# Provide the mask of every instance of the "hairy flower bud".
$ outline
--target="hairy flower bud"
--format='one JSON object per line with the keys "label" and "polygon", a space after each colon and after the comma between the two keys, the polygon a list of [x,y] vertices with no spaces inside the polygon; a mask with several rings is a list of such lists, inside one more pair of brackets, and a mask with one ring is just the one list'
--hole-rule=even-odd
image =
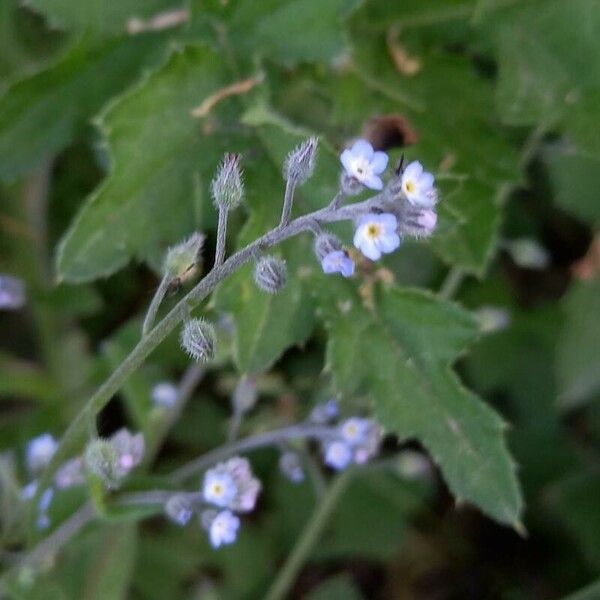
{"label": "hairy flower bud", "polygon": [[314,170],[316,154],[318,142],[318,138],[312,137],[299,145],[289,153],[285,161],[283,170],[284,178],[295,182],[296,184],[301,185],[312,176]]}
{"label": "hairy flower bud", "polygon": [[185,322],[181,333],[180,340],[182,346],[189,356],[198,362],[206,362],[210,360],[214,357],[216,345],[216,335],[214,327],[211,323],[202,319],[190,319]]}
{"label": "hairy flower bud", "polygon": [[225,154],[222,162],[211,184],[211,191],[215,205],[218,208],[229,210],[235,209],[240,204],[243,199],[244,193],[244,186],[241,171],[239,167],[240,156],[237,154]]}
{"label": "hairy flower bud", "polygon": [[192,516],[193,512],[193,504],[188,494],[175,494],[168,499],[165,505],[165,512],[168,518],[182,527],[187,524]]}
{"label": "hairy flower bud", "polygon": [[118,453],[115,447],[107,439],[97,439],[88,443],[84,456],[84,464],[89,471],[100,479],[110,489],[117,488],[120,482],[117,474],[118,470]]}
{"label": "hairy flower bud", "polygon": [[202,250],[205,238],[203,233],[195,232],[184,241],[168,249],[165,259],[163,268],[164,274],[168,277],[170,281],[175,281],[181,283],[187,280],[195,274],[197,266],[201,263],[202,254]]}
{"label": "hairy flower bud", "polygon": [[285,285],[287,281],[287,268],[284,260],[271,256],[266,256],[259,259],[255,265],[254,278],[257,286],[262,290],[268,293],[274,294],[281,290]]}
{"label": "hairy flower bud", "polygon": [[342,250],[342,243],[335,235],[325,232],[320,234],[315,238],[314,249],[316,255],[319,261],[322,261],[330,253]]}

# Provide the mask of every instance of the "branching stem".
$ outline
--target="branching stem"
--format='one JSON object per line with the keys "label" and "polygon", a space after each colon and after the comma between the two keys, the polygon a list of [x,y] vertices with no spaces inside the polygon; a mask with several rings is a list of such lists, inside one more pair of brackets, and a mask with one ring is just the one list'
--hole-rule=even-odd
{"label": "branching stem", "polygon": [[142,337],[146,336],[150,330],[154,322],[160,306],[171,284],[171,279],[168,275],[164,275],[153,297],[144,320],[142,330]]}

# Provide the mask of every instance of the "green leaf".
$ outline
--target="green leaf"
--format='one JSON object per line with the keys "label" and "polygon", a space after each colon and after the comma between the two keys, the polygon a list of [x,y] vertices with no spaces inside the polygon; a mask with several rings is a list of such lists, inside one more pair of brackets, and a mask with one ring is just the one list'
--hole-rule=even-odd
{"label": "green leaf", "polygon": [[175,50],[163,66],[149,75],[135,88],[116,101],[103,113],[98,122],[106,140],[111,160],[110,173],[102,184],[87,200],[61,242],[58,252],[57,265],[59,276],[70,281],[84,281],[111,274],[134,258],[157,261],[163,249],[197,228],[201,222],[201,203],[194,203],[194,177],[202,174],[207,180],[218,163],[222,148],[228,146],[228,133],[221,130],[233,119],[230,113],[221,121],[219,107],[202,122],[191,117],[191,110],[231,81],[223,72],[219,56],[205,48],[191,46]]}
{"label": "green leaf", "polygon": [[171,8],[181,8],[182,1],[173,0],[121,0],[114,2],[103,0],[88,0],[81,2],[74,0],[24,0],[23,4],[44,16],[51,27],[66,30],[80,32],[90,32],[103,35],[122,33],[126,32],[127,22],[130,18],[147,18],[161,11]]}
{"label": "green leaf", "polygon": [[196,11],[193,26],[205,38],[214,34],[214,23],[217,19],[221,24],[222,29],[228,33],[229,42],[241,60],[254,56],[269,57],[287,64],[303,61],[330,61],[342,53],[346,46],[346,40],[341,24],[342,17],[358,4],[358,0],[330,0],[326,3],[315,0],[243,0],[233,3],[224,3],[219,0],[214,0],[200,4]]}
{"label": "green leaf", "polygon": [[329,285],[319,290],[320,304],[329,333],[327,361],[338,389],[345,394],[363,394],[372,399],[376,416],[384,427],[404,439],[415,437],[423,443],[439,466],[448,485],[458,500],[471,502],[498,521],[518,527],[522,504],[514,463],[506,447],[504,436],[505,425],[501,418],[464,387],[448,366],[477,335],[477,325],[470,315],[454,305],[417,290],[390,289],[377,291],[373,310],[366,309],[350,282],[331,279]]}
{"label": "green leaf", "polygon": [[498,105],[505,122],[520,125],[535,125],[539,123],[545,128],[559,128],[582,150],[600,157],[600,144],[598,136],[593,133],[599,120],[598,101],[600,97],[600,48],[597,42],[600,35],[600,15],[595,0],[551,0],[544,3],[541,11],[537,5],[520,6],[489,23],[490,30],[497,32],[499,70],[498,91]]}
{"label": "green leaf", "polygon": [[328,579],[307,595],[307,600],[361,600],[363,596],[352,581],[348,575],[342,574]]}
{"label": "green leaf", "polygon": [[575,282],[563,300],[563,305],[566,319],[557,346],[556,363],[560,404],[565,407],[571,407],[592,398],[593,394],[600,390],[600,354],[598,350],[598,333],[600,329],[600,280],[596,279],[589,282]]}
{"label": "green leaf", "polygon": [[600,205],[598,201],[597,192],[600,187],[600,159],[584,155],[575,148],[561,144],[552,144],[544,147],[542,157],[553,191],[553,200],[561,208],[573,215],[593,225],[600,222]]}
{"label": "green leaf", "polygon": [[138,36],[134,39],[114,39],[103,42],[95,42],[88,36],[81,39],[51,65],[43,70],[11,85],[0,98],[0,178],[11,179],[22,174],[42,160],[63,149],[81,130],[109,98],[119,92],[137,76],[143,67],[152,64],[162,50],[162,44],[158,43],[159,36]]}

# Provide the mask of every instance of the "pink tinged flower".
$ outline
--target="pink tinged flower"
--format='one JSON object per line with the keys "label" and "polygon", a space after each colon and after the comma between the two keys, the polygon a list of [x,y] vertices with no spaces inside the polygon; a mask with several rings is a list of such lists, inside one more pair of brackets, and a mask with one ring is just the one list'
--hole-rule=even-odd
{"label": "pink tinged flower", "polygon": [[240,524],[240,519],[228,510],[218,513],[210,525],[209,530],[209,536],[211,545],[216,549],[223,545],[227,545],[232,543],[236,540],[237,534]]}
{"label": "pink tinged flower", "polygon": [[353,275],[355,265],[346,252],[342,250],[337,250],[329,253],[321,260],[321,263],[324,273],[329,274],[336,273],[340,273],[345,277],[349,277]]}
{"label": "pink tinged flower", "polygon": [[361,217],[354,235],[354,245],[358,249],[368,258],[374,261],[379,259],[383,253],[391,253],[399,247],[400,243],[400,238],[397,232],[398,223],[396,217],[389,213],[377,214],[371,213]]}
{"label": "pink tinged flower", "polygon": [[401,185],[402,191],[408,200],[412,205],[424,208],[431,208],[437,203],[437,191],[434,185],[434,177],[431,173],[424,171],[423,167],[419,161],[413,161],[404,169],[401,179]]}
{"label": "pink tinged flower", "polygon": [[388,161],[388,157],[385,152],[375,151],[369,142],[361,139],[355,142],[351,148],[343,151],[340,157],[341,162],[348,176],[352,177],[368,188],[376,190],[383,190],[383,182],[379,175],[385,171]]}
{"label": "pink tinged flower", "polygon": [[423,235],[430,235],[434,231],[437,224],[437,216],[436,212],[430,209],[426,209],[421,212],[417,220],[418,224],[423,228]]}

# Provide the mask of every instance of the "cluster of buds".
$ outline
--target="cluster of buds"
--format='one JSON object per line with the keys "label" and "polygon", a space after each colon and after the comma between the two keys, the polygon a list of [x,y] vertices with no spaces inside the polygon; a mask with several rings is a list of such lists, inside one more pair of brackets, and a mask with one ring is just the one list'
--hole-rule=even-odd
{"label": "cluster of buds", "polygon": [[202,527],[207,531],[211,545],[215,548],[233,543],[237,537],[240,521],[238,514],[251,512],[255,507],[261,488],[261,482],[254,477],[248,460],[241,457],[235,457],[217,465],[205,472],[200,494],[188,494],[182,493],[172,496],[165,505],[165,512],[171,520],[182,526],[188,524],[195,511],[199,514]]}

